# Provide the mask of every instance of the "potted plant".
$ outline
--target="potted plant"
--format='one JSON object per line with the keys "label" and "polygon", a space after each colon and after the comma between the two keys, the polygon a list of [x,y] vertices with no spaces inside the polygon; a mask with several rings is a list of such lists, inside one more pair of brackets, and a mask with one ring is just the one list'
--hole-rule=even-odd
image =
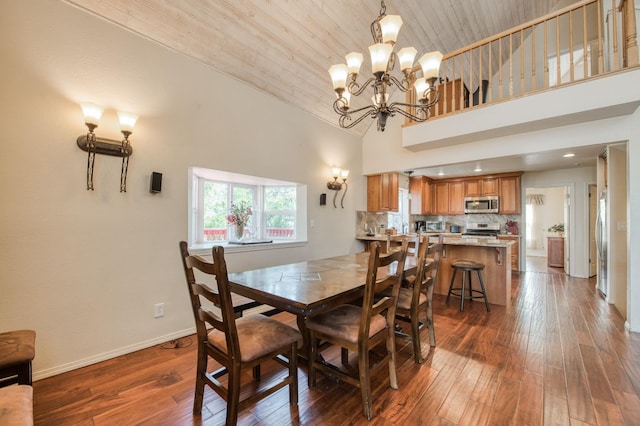
{"label": "potted plant", "polygon": [[562,223],[558,224],[556,224],[548,228],[548,232],[554,232],[561,236],[564,234],[564,224]]}

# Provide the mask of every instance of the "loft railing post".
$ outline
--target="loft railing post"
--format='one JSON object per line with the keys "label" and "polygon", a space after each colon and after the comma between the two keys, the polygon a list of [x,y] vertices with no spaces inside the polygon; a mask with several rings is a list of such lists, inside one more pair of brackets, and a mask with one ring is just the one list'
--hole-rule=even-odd
{"label": "loft railing post", "polygon": [[638,65],[639,61],[639,57],[637,41],[637,32],[635,12],[635,2],[633,1],[626,0],[623,5],[624,9],[623,14],[625,26],[625,65],[626,67]]}

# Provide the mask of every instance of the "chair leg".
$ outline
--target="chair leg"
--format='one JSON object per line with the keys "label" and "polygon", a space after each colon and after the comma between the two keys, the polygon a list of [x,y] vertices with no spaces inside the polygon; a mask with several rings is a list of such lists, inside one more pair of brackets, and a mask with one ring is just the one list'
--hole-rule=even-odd
{"label": "chair leg", "polygon": [[261,376],[261,367],[259,363],[258,365],[254,366],[252,370],[253,372],[253,380],[259,381]]}
{"label": "chair leg", "polygon": [[471,271],[467,271],[468,279],[469,280],[468,284],[469,301],[472,302],[473,302],[473,290],[472,277],[472,273]]}
{"label": "chair leg", "polygon": [[427,290],[426,316],[426,320],[429,333],[430,344],[431,348],[436,346],[435,333],[433,315],[433,302],[432,304],[433,296],[433,283]]}
{"label": "chair leg", "polygon": [[490,308],[484,284],[482,276],[480,271],[478,270],[477,272],[480,283],[484,298],[486,308],[488,312],[490,312]]}
{"label": "chair leg", "polygon": [[32,385],[32,366],[31,362],[27,362],[19,367],[18,372],[18,384],[25,385]]}
{"label": "chair leg", "polygon": [[415,314],[411,314],[411,329],[413,345],[414,355],[414,359],[416,363],[422,363],[423,361],[420,339],[420,331],[419,310],[415,308]]}
{"label": "chair leg", "polygon": [[205,384],[204,377],[206,373],[207,363],[207,358],[206,349],[203,347],[199,347],[198,350],[197,361],[196,380],[194,400],[193,411],[194,414],[200,414],[202,409],[203,401],[204,388]]}
{"label": "chair leg", "polygon": [[[390,387],[393,389],[398,389],[398,386],[396,370],[396,361],[395,338],[395,334],[392,329],[389,329],[387,337],[387,342],[386,346],[388,351],[390,355],[389,362],[389,369]],[[368,357],[368,350],[367,355]]]}
{"label": "chair leg", "polygon": [[359,360],[359,365],[360,387],[362,397],[364,414],[369,421],[372,417],[371,391],[369,365],[369,353],[368,348],[359,348],[359,352],[358,356]]}
{"label": "chair leg", "polygon": [[226,419],[226,425],[235,425],[237,422],[239,403],[241,379],[241,372],[239,363],[236,363],[229,368],[228,385],[227,410]]}
{"label": "chair leg", "polygon": [[298,386],[297,363],[297,342],[293,342],[291,346],[290,356],[289,363],[289,374],[291,381],[289,385],[289,391],[290,405],[294,406],[298,404]]}

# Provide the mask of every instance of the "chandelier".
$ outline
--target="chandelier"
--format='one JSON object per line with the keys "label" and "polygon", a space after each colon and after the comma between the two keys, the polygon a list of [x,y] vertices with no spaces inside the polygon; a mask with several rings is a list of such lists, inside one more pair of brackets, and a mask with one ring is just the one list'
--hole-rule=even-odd
{"label": "chandelier", "polygon": [[[329,71],[337,98],[333,105],[335,111],[339,116],[339,125],[344,128],[351,128],[367,117],[376,118],[378,131],[384,131],[388,117],[398,113],[415,121],[422,122],[429,118],[429,108],[438,102],[439,94],[434,85],[438,77],[440,64],[443,55],[438,51],[426,53],[418,60],[422,70],[422,77],[416,78],[413,65],[417,50],[412,47],[406,47],[399,50],[397,54],[393,51],[402,22],[400,15],[386,15],[386,5],[382,0],[380,14],[371,24],[371,31],[374,42],[369,48],[371,59],[373,76],[361,85],[356,82],[364,58],[361,53],[352,52],[345,56],[347,64],[332,65]],[[394,85],[404,92],[414,89],[418,103],[389,102],[388,88]],[[369,86],[373,89],[372,104],[362,108],[350,110],[351,96],[360,96]],[[397,60],[403,75],[401,80],[390,74]]]}

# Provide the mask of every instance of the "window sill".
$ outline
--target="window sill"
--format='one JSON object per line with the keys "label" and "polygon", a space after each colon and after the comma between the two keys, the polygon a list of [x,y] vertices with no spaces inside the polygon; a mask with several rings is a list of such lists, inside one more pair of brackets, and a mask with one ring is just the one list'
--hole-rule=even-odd
{"label": "window sill", "polygon": [[201,255],[211,255],[211,248],[215,245],[219,245],[224,247],[225,254],[232,253],[258,251],[280,249],[300,247],[307,245],[307,240],[285,241],[274,240],[273,242],[267,243],[243,245],[229,244],[225,242],[218,243],[214,242],[210,242],[190,245],[189,248],[190,254]]}

